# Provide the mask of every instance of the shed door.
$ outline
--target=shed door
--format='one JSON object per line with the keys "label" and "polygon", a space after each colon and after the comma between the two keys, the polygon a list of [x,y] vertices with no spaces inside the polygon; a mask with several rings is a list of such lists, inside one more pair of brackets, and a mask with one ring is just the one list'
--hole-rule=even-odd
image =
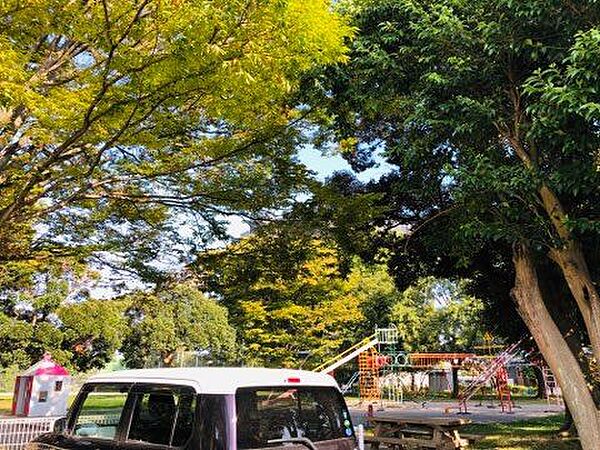
{"label": "shed door", "polygon": [[16,381],[16,405],[14,413],[15,415],[20,416],[26,415],[28,414],[31,391],[32,377],[26,376],[19,376]]}

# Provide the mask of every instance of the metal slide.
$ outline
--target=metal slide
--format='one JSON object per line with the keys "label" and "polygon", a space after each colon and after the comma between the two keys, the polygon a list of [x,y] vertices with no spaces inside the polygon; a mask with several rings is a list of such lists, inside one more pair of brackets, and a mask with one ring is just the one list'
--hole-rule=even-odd
{"label": "metal slide", "polygon": [[314,371],[324,373],[329,373],[342,365],[355,358],[361,353],[375,346],[379,343],[378,334],[374,332],[374,334],[361,341],[333,358],[314,369]]}

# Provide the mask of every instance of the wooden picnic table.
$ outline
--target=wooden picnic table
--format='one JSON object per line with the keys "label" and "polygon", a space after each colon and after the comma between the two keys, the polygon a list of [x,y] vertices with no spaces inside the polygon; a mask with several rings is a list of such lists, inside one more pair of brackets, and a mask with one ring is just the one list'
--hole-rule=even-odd
{"label": "wooden picnic table", "polygon": [[381,444],[393,449],[427,449],[446,450],[463,449],[469,446],[469,439],[460,436],[459,429],[471,423],[470,419],[441,416],[428,416],[398,412],[384,414],[377,414],[369,419],[374,428],[374,435],[365,438],[365,442],[370,443],[372,449],[378,449]]}

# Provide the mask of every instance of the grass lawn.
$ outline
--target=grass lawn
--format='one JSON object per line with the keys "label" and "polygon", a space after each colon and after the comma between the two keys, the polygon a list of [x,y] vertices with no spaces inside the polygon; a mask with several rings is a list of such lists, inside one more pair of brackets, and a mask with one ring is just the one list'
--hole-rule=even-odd
{"label": "grass lawn", "polygon": [[[122,406],[122,396],[100,395],[102,396],[93,396],[87,404],[91,409],[106,410],[110,410]],[[0,396],[0,415],[7,415],[11,413],[12,405],[12,395],[10,396]],[[75,396],[74,394],[69,397],[69,405],[74,400]]]}
{"label": "grass lawn", "polygon": [[563,419],[562,415],[557,415],[528,421],[523,421],[506,424],[488,424],[472,425],[465,428],[464,432],[469,433],[486,435],[488,437],[476,444],[473,449],[520,450],[580,450],[581,448],[577,440],[573,439],[557,439],[556,432],[560,427]]}
{"label": "grass lawn", "polygon": [[10,396],[0,396],[0,415],[9,414],[10,414],[12,407],[12,395]]}
{"label": "grass lawn", "polygon": [[[107,410],[115,409],[119,410],[123,408],[124,398],[122,395],[95,395],[91,395],[86,398],[85,406],[89,409],[94,410],[98,410],[109,409]],[[75,396],[71,396],[69,400],[69,404],[71,404],[75,398]]]}

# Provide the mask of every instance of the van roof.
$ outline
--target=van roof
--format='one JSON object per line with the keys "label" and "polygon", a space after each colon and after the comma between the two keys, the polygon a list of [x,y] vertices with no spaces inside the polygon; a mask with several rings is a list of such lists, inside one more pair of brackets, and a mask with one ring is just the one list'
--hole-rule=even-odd
{"label": "van roof", "polygon": [[90,378],[87,382],[123,382],[134,383],[138,382],[157,384],[173,384],[191,386],[199,393],[216,394],[234,394],[238,388],[249,387],[323,386],[339,388],[334,378],[326,374],[302,370],[284,369],[250,368],[216,368],[166,368],[126,370],[96,375]]}

